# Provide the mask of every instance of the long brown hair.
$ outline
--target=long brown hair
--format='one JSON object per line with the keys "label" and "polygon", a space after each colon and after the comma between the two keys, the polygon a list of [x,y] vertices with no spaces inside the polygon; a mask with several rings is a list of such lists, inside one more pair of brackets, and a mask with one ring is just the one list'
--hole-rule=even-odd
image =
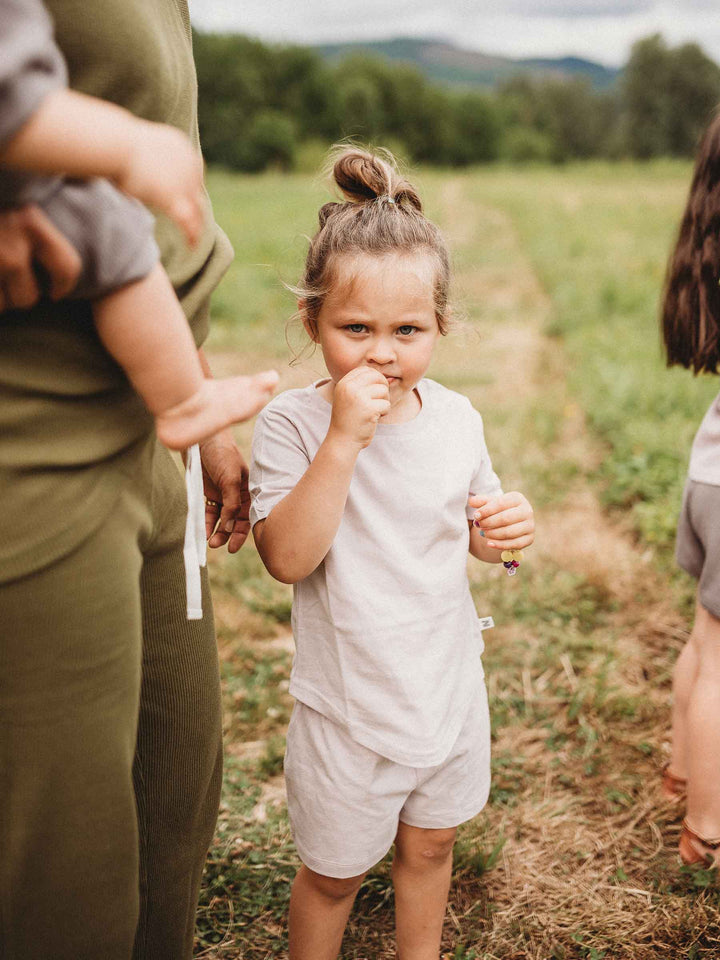
{"label": "long brown hair", "polygon": [[676,244],[668,265],[661,316],[663,336],[668,366],[677,365],[692,369],[694,373],[705,372],[717,373],[720,359],[720,112],[718,112],[704,134],[698,152],[692,181]]}
{"label": "long brown hair", "polygon": [[413,185],[401,175],[391,154],[384,151],[381,155],[355,147],[338,147],[333,153],[332,177],[346,199],[342,202],[325,203],[319,210],[319,228],[310,241],[303,277],[294,291],[305,301],[301,314],[310,332],[316,332],[317,317],[335,278],[334,271],[337,258],[342,255],[367,254],[380,256],[394,252],[428,252],[437,262],[433,292],[436,317],[441,334],[447,333],[450,270],[447,246],[438,228],[423,215],[421,201]]}

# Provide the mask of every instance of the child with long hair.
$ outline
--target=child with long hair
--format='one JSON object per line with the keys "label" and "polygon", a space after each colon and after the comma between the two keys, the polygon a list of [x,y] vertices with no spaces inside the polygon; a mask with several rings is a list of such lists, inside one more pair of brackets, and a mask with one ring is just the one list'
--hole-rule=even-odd
{"label": "child with long hair", "polygon": [[319,229],[311,240],[299,293],[299,312],[310,339],[320,346],[330,376],[305,388],[284,392],[259,415],[253,444],[251,521],[258,550],[271,575],[294,586],[293,628],[297,648],[289,690],[297,700],[288,732],[285,770],[291,826],[302,864],[293,885],[290,908],[291,960],[335,960],[355,895],[367,871],[395,844],[393,867],[398,955],[405,960],[437,960],[448,893],[456,827],[480,812],[488,797],[490,728],[481,660],[482,633],[467,581],[467,553],[515,572],[522,550],[534,541],[532,507],[521,493],[503,493],[486,449],[481,418],[466,398],[425,377],[437,339],[449,330],[449,255],[439,229],[424,216],[418,194],[389,159],[350,147],[338,155],[332,172],[346,201],[325,204],[319,211]]}
{"label": "child with long hair", "polygon": [[[695,620],[689,640],[680,654],[673,675],[672,755],[663,772],[663,791],[667,799],[680,801],[687,793],[687,808],[679,843],[679,854],[684,863],[717,866],[720,845],[720,394],[709,408],[694,439],[677,533],[676,558],[679,565],[698,580]],[[680,365],[697,373],[717,373],[720,352],[720,114],[709,125],[700,146],[690,190],[675,248],[670,258],[662,312],[662,325],[668,365]]]}

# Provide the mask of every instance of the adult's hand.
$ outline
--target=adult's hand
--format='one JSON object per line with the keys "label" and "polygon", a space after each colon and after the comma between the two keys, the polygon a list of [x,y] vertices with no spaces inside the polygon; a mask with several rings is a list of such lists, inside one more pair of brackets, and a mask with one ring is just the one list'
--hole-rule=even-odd
{"label": "adult's hand", "polygon": [[212,549],[226,545],[229,553],[235,553],[242,547],[250,531],[249,515],[250,501],[248,485],[248,467],[230,431],[224,429],[199,445],[203,470],[204,489],[206,501],[205,518],[208,544]]}
{"label": "adult's hand", "polygon": [[69,294],[77,283],[82,265],[79,253],[36,205],[27,205],[22,207],[0,212],[0,312],[10,309],[25,309],[34,305],[40,298],[40,291],[33,265],[40,263],[50,278],[50,294],[53,299],[60,299]]}

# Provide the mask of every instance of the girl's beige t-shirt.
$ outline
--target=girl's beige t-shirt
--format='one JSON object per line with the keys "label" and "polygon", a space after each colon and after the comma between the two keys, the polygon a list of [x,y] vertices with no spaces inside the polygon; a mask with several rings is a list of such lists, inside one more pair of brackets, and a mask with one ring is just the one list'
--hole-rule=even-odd
{"label": "girl's beige t-shirt", "polygon": [[[467,577],[470,508],[466,505],[470,493],[494,495],[502,491],[486,448],[481,418],[466,398],[426,378],[417,386],[423,404],[415,420],[400,424],[379,424],[373,440],[358,456],[342,521],[328,554],[314,572],[295,585],[292,619],[296,650],[290,685],[291,695],[345,728],[354,740],[397,763],[424,768],[443,762],[455,741],[482,677],[482,636]],[[259,415],[255,430],[250,478],[252,524],[266,517],[300,480],[325,438],[332,408],[312,386],[280,394]]]}
{"label": "girl's beige t-shirt", "polygon": [[720,394],[718,394],[708,409],[695,437],[692,447],[688,475],[691,480],[713,485],[720,485]]}

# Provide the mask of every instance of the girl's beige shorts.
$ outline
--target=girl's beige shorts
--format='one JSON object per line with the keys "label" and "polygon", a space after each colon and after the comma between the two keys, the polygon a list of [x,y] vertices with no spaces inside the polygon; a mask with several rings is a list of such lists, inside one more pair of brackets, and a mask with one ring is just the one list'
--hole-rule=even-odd
{"label": "girl's beige shorts", "polygon": [[701,605],[714,616],[720,619],[720,486],[687,479],[678,525],[676,547],[676,560],[680,566],[699,581],[699,598]]}
{"label": "girl's beige shorts", "polygon": [[296,703],[288,730],[285,769],[289,814],[293,836],[301,860],[316,873],[339,879],[361,875],[383,858],[392,845],[400,822],[419,828],[448,829],[474,817],[486,804],[490,783],[490,731],[486,690],[481,683],[464,725],[448,757],[438,766],[417,769],[391,761],[352,740],[345,729],[301,702]]}

